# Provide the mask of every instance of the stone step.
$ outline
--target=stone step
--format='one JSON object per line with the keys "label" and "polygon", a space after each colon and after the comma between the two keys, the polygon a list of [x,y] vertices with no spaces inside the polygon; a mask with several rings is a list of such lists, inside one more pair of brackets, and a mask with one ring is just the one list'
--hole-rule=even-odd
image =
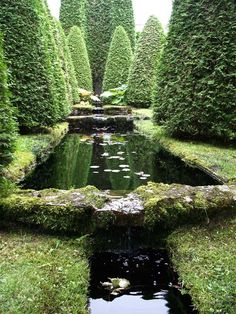
{"label": "stone step", "polygon": [[87,106],[74,105],[72,111],[71,116],[85,116],[95,114],[115,115],[125,115],[132,114],[132,110],[130,107],[126,106],[114,106],[94,107],[89,105]]}
{"label": "stone step", "polygon": [[91,132],[95,129],[100,128],[107,128],[107,131],[123,131],[121,132],[129,131],[133,131],[134,127],[134,120],[132,116],[133,115],[118,115],[114,116],[104,115],[89,115],[85,116],[69,116],[67,119],[68,124],[69,122],[69,127],[70,131],[74,131],[78,132],[87,131]]}

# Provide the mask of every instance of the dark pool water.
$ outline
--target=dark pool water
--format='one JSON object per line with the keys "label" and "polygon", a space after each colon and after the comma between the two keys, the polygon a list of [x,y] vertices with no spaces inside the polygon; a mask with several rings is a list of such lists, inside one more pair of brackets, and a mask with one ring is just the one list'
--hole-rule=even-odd
{"label": "dark pool water", "polygon": [[[193,308],[190,297],[181,295],[179,288],[177,277],[169,265],[169,261],[166,252],[162,250],[137,250],[130,253],[115,253],[107,252],[94,254],[91,260],[91,279],[89,305],[91,314],[166,314],[197,313]],[[105,289],[101,283],[109,281],[109,278],[118,278],[126,278],[130,283],[130,287],[117,295],[113,295],[109,289]]]}
{"label": "dark pool water", "polygon": [[48,160],[37,168],[35,172],[24,182],[24,188],[40,189],[51,188],[67,189],[84,187],[87,185],[93,185],[102,190],[109,190],[118,195],[132,190],[150,181],[168,183],[176,183],[194,185],[192,186],[201,185],[217,184],[214,180],[207,175],[200,171],[187,166],[180,160],[161,150],[159,146],[155,145],[145,137],[141,135],[133,133],[124,135],[114,134],[99,133],[91,135],[68,134]]}

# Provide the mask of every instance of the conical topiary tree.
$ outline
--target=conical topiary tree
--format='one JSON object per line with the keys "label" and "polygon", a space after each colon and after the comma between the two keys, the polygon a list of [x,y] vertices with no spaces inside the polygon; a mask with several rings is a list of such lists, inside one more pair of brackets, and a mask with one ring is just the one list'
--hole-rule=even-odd
{"label": "conical topiary tree", "polygon": [[43,19],[42,22],[42,29],[45,39],[44,44],[45,42],[45,54],[48,59],[49,63],[48,62],[49,68],[49,76],[51,76],[51,80],[50,85],[53,93],[54,103],[55,107],[59,108],[59,113],[58,120],[63,119],[70,113],[71,109],[70,97],[72,96],[67,93],[67,86],[64,69],[60,57],[60,48],[57,43],[55,37],[55,27],[53,18],[50,12],[46,1],[41,1],[42,6],[40,11],[38,12],[42,14]]}
{"label": "conical topiary tree", "polygon": [[136,107],[148,107],[151,105],[152,97],[152,92],[154,84],[156,71],[157,61],[161,51],[164,37],[164,33],[161,25],[157,18],[152,15],[148,20],[146,24],[139,40],[138,45],[135,52],[134,61],[131,68],[128,82],[127,99],[129,104]]}
{"label": "conical topiary tree", "polygon": [[9,93],[7,83],[7,69],[3,57],[2,40],[2,36],[0,33],[0,184],[2,175],[1,174],[2,168],[11,158],[11,153],[13,152],[16,133],[16,124],[13,115],[15,113],[10,103],[9,98]]}
{"label": "conical topiary tree", "polygon": [[155,121],[164,124],[171,134],[181,136],[200,137],[213,137],[236,138],[236,99],[235,95],[236,85],[235,75],[236,69],[235,49],[236,45],[236,6],[234,0],[211,1],[206,0],[200,1],[191,0],[185,1],[175,0],[168,37],[158,69],[158,77],[154,95]]}
{"label": "conical topiary tree", "polygon": [[102,84],[105,68],[106,62],[111,40],[113,27],[112,20],[112,0],[86,0],[85,13],[85,22],[84,27],[85,29],[86,41],[90,63],[92,71],[93,83],[94,91],[98,94],[100,94],[102,89]]}
{"label": "conical topiary tree", "polygon": [[130,68],[132,61],[132,50],[129,38],[126,32],[122,26],[118,26],[115,31],[112,39],[110,48],[107,61],[106,66],[103,84],[103,91],[108,90],[112,88],[115,88],[119,86],[127,83]]}
{"label": "conical topiary tree", "polygon": [[88,55],[86,46],[81,30],[77,26],[73,26],[70,31],[69,35],[68,36],[68,43],[76,75],[76,76],[78,83],[78,87],[91,91],[92,91],[92,81],[91,70]]}
{"label": "conical topiary tree", "polygon": [[131,44],[132,49],[134,50],[135,46],[135,39],[136,35],[135,30],[135,23],[133,7],[132,0],[112,0],[112,10],[113,26],[113,30],[114,30],[119,26],[123,26],[129,37]]}
{"label": "conical topiary tree", "polygon": [[60,22],[55,19],[54,20],[55,36],[57,44],[59,48],[60,56],[62,67],[66,81],[67,89],[67,93],[69,98],[70,104],[74,104],[79,102],[80,98],[79,97],[78,84],[74,67],[69,48],[67,40],[63,29]]}
{"label": "conical topiary tree", "polygon": [[52,125],[60,120],[64,106],[64,102],[58,94],[62,95],[64,90],[62,73],[58,67],[58,57],[56,54],[55,42],[52,35],[46,11],[45,3],[40,0],[16,0],[9,5],[9,0],[1,0],[0,23],[5,39],[5,47],[6,61],[9,68],[9,84],[12,95],[11,102],[18,110],[18,119],[20,126],[29,128],[47,125]]}
{"label": "conical topiary tree", "polygon": [[80,27],[81,29],[83,26],[85,13],[84,11],[85,1],[87,0],[61,0],[60,15],[60,21],[64,30],[67,35],[69,32],[71,27],[76,26]]}

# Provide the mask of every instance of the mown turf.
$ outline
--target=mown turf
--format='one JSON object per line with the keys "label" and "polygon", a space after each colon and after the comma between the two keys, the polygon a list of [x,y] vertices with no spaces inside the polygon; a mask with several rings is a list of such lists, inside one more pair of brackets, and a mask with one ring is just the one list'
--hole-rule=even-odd
{"label": "mown turf", "polygon": [[191,295],[194,303],[200,313],[207,314],[211,313],[236,314],[236,257],[236,217],[223,222],[219,222],[207,227],[196,227],[188,229],[182,229],[173,233],[168,240],[168,244],[174,265],[177,270],[184,285]]}
{"label": "mown turf", "polygon": [[64,240],[53,237],[29,234],[18,232],[12,233],[0,232],[0,313],[23,314],[29,313],[34,314],[70,313],[83,314],[87,314],[87,291],[89,275],[89,270],[83,247],[87,241],[86,237],[75,240]]}
{"label": "mown turf", "polygon": [[236,183],[236,150],[235,146],[231,145],[225,146],[220,146],[215,144],[193,141],[187,141],[175,139],[168,136],[165,132],[162,127],[154,125],[151,120],[141,120],[135,122],[137,128],[140,132],[149,136],[160,143],[162,146],[174,155],[179,156],[183,160],[189,164],[201,168],[210,173],[216,177],[222,182],[232,183]]}

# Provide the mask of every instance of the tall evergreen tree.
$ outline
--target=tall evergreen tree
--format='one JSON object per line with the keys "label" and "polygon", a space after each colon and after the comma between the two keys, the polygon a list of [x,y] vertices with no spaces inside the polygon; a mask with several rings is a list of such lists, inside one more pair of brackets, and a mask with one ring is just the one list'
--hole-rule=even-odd
{"label": "tall evergreen tree", "polygon": [[1,180],[1,174],[2,166],[8,162],[11,158],[11,154],[14,148],[14,142],[16,134],[16,124],[13,118],[14,111],[10,103],[9,98],[9,93],[7,83],[7,69],[4,60],[3,55],[2,40],[2,36],[0,33],[0,182]]}
{"label": "tall evergreen tree", "polygon": [[12,95],[12,103],[18,110],[18,120],[20,125],[28,128],[46,125],[52,125],[58,121],[62,117],[61,108],[61,100],[59,96],[59,90],[63,91],[65,87],[61,83],[61,73],[58,69],[58,56],[56,55],[55,44],[52,38],[53,36],[50,29],[44,2],[40,0],[15,0],[9,5],[9,0],[2,0],[0,12],[0,26],[3,31],[5,39],[5,45],[6,61],[9,68],[9,84]]}
{"label": "tall evergreen tree", "polygon": [[67,86],[65,77],[65,73],[61,62],[60,55],[60,48],[57,44],[55,37],[55,27],[54,22],[46,2],[45,0],[41,1],[42,7],[41,11],[40,9],[38,14],[42,14],[43,19],[42,22],[42,29],[44,37],[45,47],[45,54],[48,59],[49,63],[49,76],[51,76],[51,82],[50,86],[53,92],[54,104],[56,108],[59,108],[58,116],[58,120],[65,118],[69,114],[71,110],[70,97],[72,96],[67,93]]}
{"label": "tall evergreen tree", "polygon": [[234,0],[218,0],[214,1],[204,0],[191,0],[185,1],[175,0],[167,42],[158,69],[158,76],[154,94],[155,122],[163,123],[173,135],[197,137],[201,136],[208,137],[219,137],[236,138],[236,99],[235,95],[236,85],[235,75],[236,71],[236,60],[235,56],[236,42],[236,6]]}
{"label": "tall evergreen tree", "polygon": [[129,38],[126,32],[122,26],[118,26],[115,31],[113,35],[109,52],[107,61],[106,66],[103,84],[103,91],[108,90],[112,88],[115,88],[119,86],[127,83],[130,68],[132,61],[132,50]]}
{"label": "tall evergreen tree", "polygon": [[70,31],[69,35],[68,36],[68,43],[76,75],[76,76],[78,83],[78,87],[89,90],[90,92],[93,88],[92,87],[92,80],[91,71],[87,50],[86,45],[81,30],[77,26],[73,26]]}
{"label": "tall evergreen tree", "polygon": [[67,35],[69,32],[71,27],[76,26],[80,27],[81,28],[83,27],[85,12],[84,13],[85,1],[87,0],[61,0],[60,15],[60,20],[63,28]]}
{"label": "tall evergreen tree", "polygon": [[115,30],[115,28],[119,26],[123,26],[129,37],[131,44],[132,49],[134,50],[135,46],[135,39],[136,35],[135,30],[135,25],[134,12],[133,7],[132,0],[112,0],[112,10],[113,26],[113,30]]}
{"label": "tall evergreen tree", "polygon": [[67,93],[69,98],[70,104],[74,104],[79,102],[80,98],[79,97],[78,84],[74,67],[69,48],[66,36],[60,22],[55,19],[54,20],[55,36],[60,55],[62,70],[63,68],[65,79],[66,79]]}
{"label": "tall evergreen tree", "polygon": [[99,94],[102,89],[102,84],[108,52],[109,50],[112,34],[113,25],[112,22],[112,0],[87,0],[85,12],[85,28],[86,40],[92,73],[94,91]]}
{"label": "tall evergreen tree", "polygon": [[154,84],[156,71],[157,61],[161,51],[163,43],[164,35],[163,29],[160,23],[156,17],[151,16],[148,20],[140,37],[136,50],[133,63],[131,69],[128,82],[127,99],[129,104],[133,106],[140,107],[148,107],[151,105],[152,97],[152,92]]}

